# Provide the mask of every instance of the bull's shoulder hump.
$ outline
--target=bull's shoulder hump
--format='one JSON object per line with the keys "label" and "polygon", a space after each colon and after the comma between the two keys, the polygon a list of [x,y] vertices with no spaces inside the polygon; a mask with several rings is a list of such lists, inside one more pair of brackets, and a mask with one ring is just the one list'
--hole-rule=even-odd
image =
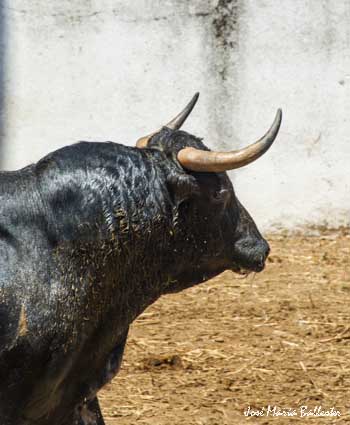
{"label": "bull's shoulder hump", "polygon": [[136,159],[143,156],[141,151],[137,148],[109,141],[104,142],[80,141],[79,142],[69,145],[63,147],[46,155],[35,164],[36,171],[41,171],[50,167],[54,167],[62,169],[72,169],[90,167],[101,167],[113,164],[116,159],[121,158]]}

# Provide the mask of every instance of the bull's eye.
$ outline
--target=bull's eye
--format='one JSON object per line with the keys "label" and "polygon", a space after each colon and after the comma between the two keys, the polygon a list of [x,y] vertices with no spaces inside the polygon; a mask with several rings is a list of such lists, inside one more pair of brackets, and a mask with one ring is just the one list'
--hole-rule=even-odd
{"label": "bull's eye", "polygon": [[220,189],[222,190],[216,191],[214,192],[213,196],[213,200],[216,202],[222,203],[226,203],[229,198],[230,194],[229,190],[225,189]]}
{"label": "bull's eye", "polygon": [[184,200],[184,202],[183,200],[179,206],[183,212],[187,212],[189,209],[190,205],[190,201],[188,200]]}

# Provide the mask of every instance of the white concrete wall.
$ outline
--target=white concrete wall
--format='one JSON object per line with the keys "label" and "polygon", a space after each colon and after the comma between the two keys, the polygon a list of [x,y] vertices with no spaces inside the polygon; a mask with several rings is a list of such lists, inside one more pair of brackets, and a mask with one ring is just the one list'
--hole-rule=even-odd
{"label": "white concrete wall", "polygon": [[278,106],[283,107],[284,119],[278,140],[266,156],[251,166],[231,173],[237,193],[262,229],[293,228],[312,224],[334,226],[350,223],[350,2],[346,0],[285,0],[281,2],[270,0],[62,0],[58,2],[43,0],[3,0],[4,30],[6,49],[2,53],[4,70],[3,95],[3,169],[14,169],[35,161],[51,150],[79,140],[110,140],[131,144],[140,136],[156,128],[174,115],[196,91],[201,91],[201,99],[184,129],[204,138],[209,147],[225,149],[239,147],[260,137],[269,126]]}

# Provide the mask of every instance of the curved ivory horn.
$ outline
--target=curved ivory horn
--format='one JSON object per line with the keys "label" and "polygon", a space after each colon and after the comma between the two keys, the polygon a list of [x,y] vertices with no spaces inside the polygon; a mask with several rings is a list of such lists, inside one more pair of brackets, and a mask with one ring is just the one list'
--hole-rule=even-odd
{"label": "curved ivory horn", "polygon": [[[193,97],[191,100],[183,110],[165,126],[173,130],[179,130],[193,109],[198,99],[199,95],[198,91]],[[137,141],[136,146],[139,148],[143,148],[147,147],[148,143],[148,142],[152,136],[161,130],[161,128],[156,131],[146,136],[142,137]]]}
{"label": "curved ivory horn", "polygon": [[278,133],[282,118],[282,110],[278,108],[274,121],[272,125],[265,135],[256,142],[242,149],[236,151],[224,152],[206,151],[190,147],[182,149],[178,152],[177,158],[180,164],[186,169],[199,172],[221,172],[242,167],[254,161],[264,154],[270,147],[274,141]]}

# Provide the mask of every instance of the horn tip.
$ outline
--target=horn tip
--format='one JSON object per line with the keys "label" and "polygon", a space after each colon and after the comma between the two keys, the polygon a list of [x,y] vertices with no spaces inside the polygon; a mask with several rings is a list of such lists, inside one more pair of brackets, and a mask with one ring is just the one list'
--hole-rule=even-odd
{"label": "horn tip", "polygon": [[274,127],[276,124],[279,130],[280,125],[281,125],[283,113],[282,115],[282,109],[280,108],[278,108],[276,114],[273,125]]}
{"label": "horn tip", "polygon": [[193,108],[194,106],[197,102],[200,94],[199,92],[196,92],[193,96],[190,102],[190,104]]}

